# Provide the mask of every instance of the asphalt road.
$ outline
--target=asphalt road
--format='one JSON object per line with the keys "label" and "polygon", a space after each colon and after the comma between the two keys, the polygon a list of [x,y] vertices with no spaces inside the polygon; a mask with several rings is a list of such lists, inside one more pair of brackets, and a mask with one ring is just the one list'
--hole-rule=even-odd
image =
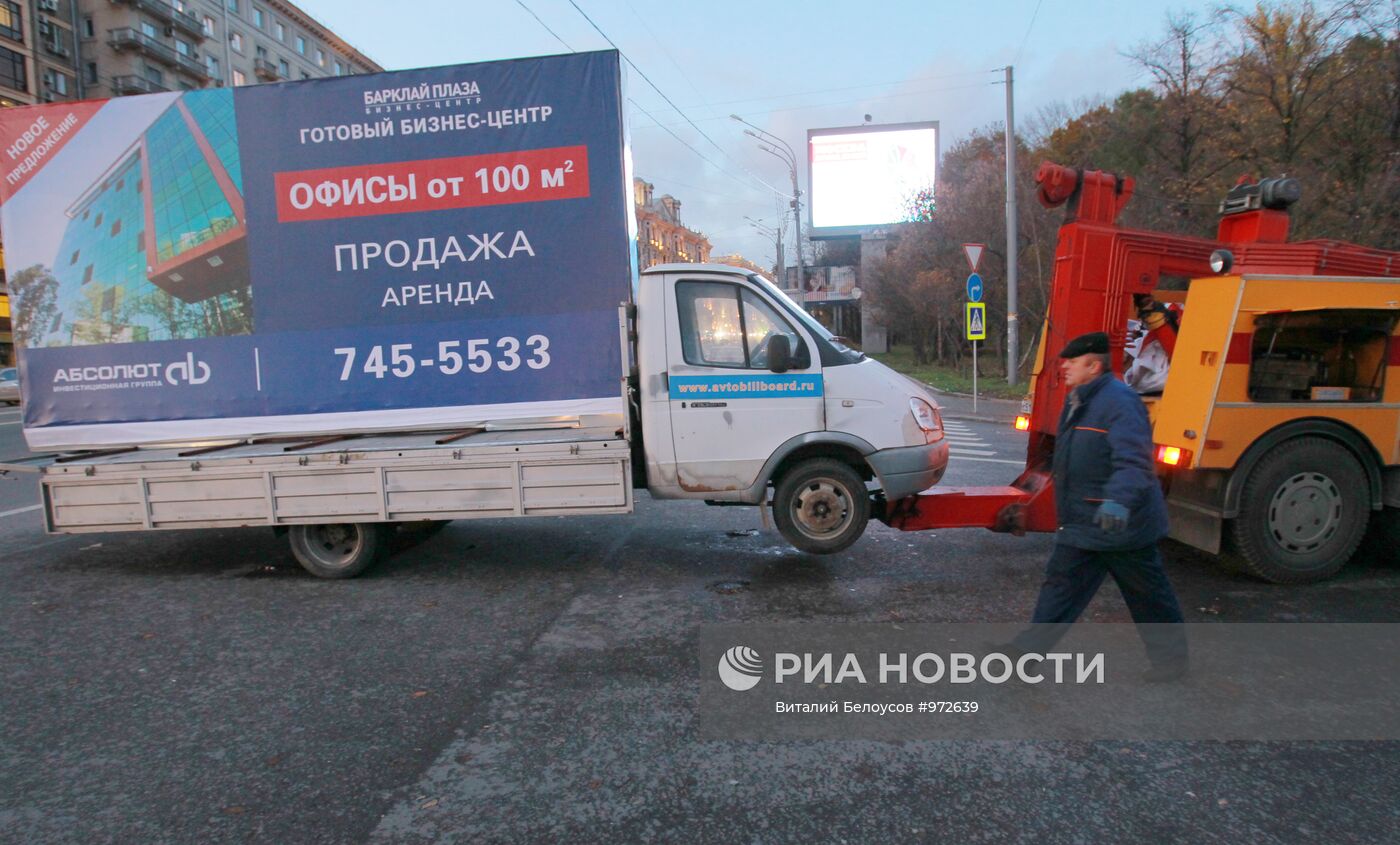
{"label": "asphalt road", "polygon": [[[877,524],[847,553],[806,557],[760,526],[754,510],[653,501],[642,494],[633,516],[458,522],[432,538],[411,542],[366,577],[348,582],[320,582],[299,570],[284,542],[263,529],[45,537],[35,510],[0,517],[0,837],[7,842],[837,842],[1383,842],[1400,830],[1400,743],[716,742],[697,738],[694,630],[708,622],[1017,621],[1028,616],[1050,538],[1015,538],[973,529],[904,535]],[[1398,621],[1400,568],[1375,551],[1328,584],[1286,588],[1252,582],[1176,545],[1166,546],[1170,570],[1191,621]],[[957,424],[949,484],[1003,483],[1015,476],[1023,440],[1003,427],[966,420]],[[2,480],[0,512],[34,504],[32,480]],[[1094,620],[1127,621],[1121,598],[1107,588],[1088,612]],[[0,426],[0,455],[10,454],[18,426]]]}

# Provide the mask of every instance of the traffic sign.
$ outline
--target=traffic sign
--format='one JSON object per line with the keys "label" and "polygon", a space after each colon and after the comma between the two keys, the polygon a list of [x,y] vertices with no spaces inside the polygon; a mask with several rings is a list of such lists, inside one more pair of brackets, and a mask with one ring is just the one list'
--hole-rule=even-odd
{"label": "traffic sign", "polygon": [[981,302],[984,290],[983,281],[979,274],[974,272],[967,277],[966,285],[967,297],[970,302]]}
{"label": "traffic sign", "polygon": [[967,339],[971,341],[981,341],[986,339],[985,303],[977,302],[967,302],[966,307],[966,319]]}
{"label": "traffic sign", "polygon": [[984,244],[967,243],[962,245],[967,260],[973,273],[977,272],[981,256],[986,248]]}

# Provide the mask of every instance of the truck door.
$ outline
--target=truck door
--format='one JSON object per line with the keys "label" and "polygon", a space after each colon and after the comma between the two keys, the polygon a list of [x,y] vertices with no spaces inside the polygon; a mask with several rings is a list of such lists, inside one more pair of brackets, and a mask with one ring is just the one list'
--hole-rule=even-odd
{"label": "truck door", "polygon": [[[796,435],[824,429],[823,378],[813,341],[757,289],[740,281],[675,278],[668,296],[668,385],[670,413],[678,482],[687,492],[713,492],[741,490],[753,484],[765,462],[781,444]],[[771,372],[768,352],[773,336],[787,336],[792,354],[792,367],[784,373]]]}

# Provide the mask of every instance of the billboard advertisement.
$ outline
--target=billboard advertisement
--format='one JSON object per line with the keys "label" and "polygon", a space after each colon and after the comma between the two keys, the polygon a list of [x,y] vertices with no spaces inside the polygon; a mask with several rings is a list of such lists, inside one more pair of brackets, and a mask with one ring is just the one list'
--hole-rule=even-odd
{"label": "billboard advertisement", "polygon": [[491,419],[619,411],[622,366],[616,307],[630,298],[635,267],[618,53],[607,51],[287,83],[0,110],[0,209],[23,390],[25,435],[32,448],[86,447],[183,439],[457,425]]}
{"label": "billboard advertisement", "polygon": [[816,239],[858,235],[878,228],[918,218],[931,204],[937,175],[938,153],[938,122],[925,122],[818,129],[808,131],[811,236]]}

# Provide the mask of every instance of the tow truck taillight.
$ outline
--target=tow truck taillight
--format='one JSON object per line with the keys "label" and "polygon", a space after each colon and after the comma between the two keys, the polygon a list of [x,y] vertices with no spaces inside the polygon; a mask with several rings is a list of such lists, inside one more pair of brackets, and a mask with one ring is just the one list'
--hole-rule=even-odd
{"label": "tow truck taillight", "polygon": [[1030,416],[1026,414],[1019,414],[1015,420],[1015,429],[1018,431],[1028,431],[1030,427]]}
{"label": "tow truck taillight", "polygon": [[1190,464],[1193,452],[1172,446],[1158,446],[1156,452],[1156,462],[1173,467]]}

